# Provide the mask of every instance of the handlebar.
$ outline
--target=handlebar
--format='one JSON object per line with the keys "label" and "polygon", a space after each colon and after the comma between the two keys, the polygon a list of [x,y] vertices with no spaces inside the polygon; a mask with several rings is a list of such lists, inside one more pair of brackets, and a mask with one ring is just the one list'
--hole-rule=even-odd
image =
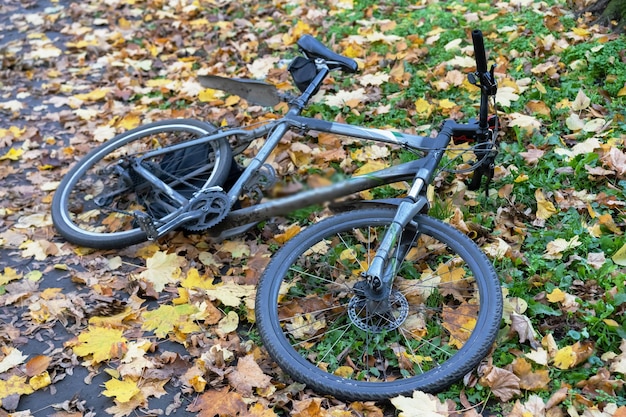
{"label": "handlebar", "polygon": [[482,73],[487,72],[487,63],[485,50],[483,36],[481,31],[477,29],[472,31],[472,37],[474,48],[475,58],[477,66],[477,72]]}

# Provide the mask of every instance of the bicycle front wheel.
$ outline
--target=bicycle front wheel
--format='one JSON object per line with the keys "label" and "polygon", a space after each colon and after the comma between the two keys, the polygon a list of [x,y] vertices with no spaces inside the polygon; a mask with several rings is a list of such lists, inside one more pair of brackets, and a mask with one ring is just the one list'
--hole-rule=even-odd
{"label": "bicycle front wheel", "polygon": [[[53,222],[58,232],[69,241],[78,245],[102,249],[119,248],[146,241],[146,234],[140,229],[133,213],[137,211],[145,213],[158,222],[175,208],[175,203],[132,169],[132,162],[147,152],[155,150],[165,150],[171,146],[214,133],[217,129],[209,123],[194,120],[174,119],[147,124],[119,135],[90,152],[65,175],[53,197],[51,212]],[[225,139],[161,153],[153,157],[143,159],[142,166],[188,199],[196,191],[204,187],[223,184],[229,173],[232,157],[230,146]]]}
{"label": "bicycle front wheel", "polygon": [[493,265],[472,240],[449,225],[424,215],[417,215],[403,232],[399,245],[402,259],[389,272],[395,275],[393,287],[388,299],[374,302],[362,290],[362,273],[366,270],[395,214],[395,210],[378,208],[358,210],[334,216],[309,227],[289,241],[275,255],[260,281],[256,302],[256,318],[262,341],[273,359],[291,376],[319,392],[350,400],[381,400],[418,390],[438,392],[460,379],[487,355],[495,339],[502,316],[502,293]]}

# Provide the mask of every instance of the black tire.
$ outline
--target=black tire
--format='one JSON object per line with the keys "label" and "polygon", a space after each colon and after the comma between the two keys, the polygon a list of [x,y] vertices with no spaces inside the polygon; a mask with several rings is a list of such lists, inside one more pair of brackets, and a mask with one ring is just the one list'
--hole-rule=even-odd
{"label": "black tire", "polygon": [[381,303],[369,301],[355,292],[354,285],[362,280],[360,273],[365,269],[385,230],[391,223],[396,210],[377,208],[356,210],[329,218],[309,227],[287,242],[274,256],[260,280],[256,301],[256,320],[264,346],[280,367],[298,381],[303,382],[318,392],[349,400],[382,400],[414,391],[439,392],[460,379],[486,356],[495,340],[502,316],[502,295],[496,272],[486,256],[472,240],[449,225],[424,215],[418,215],[403,233],[402,241],[409,250],[396,275],[388,309],[381,308]]}
{"label": "black tire", "polygon": [[[167,215],[166,204],[176,206],[165,196],[156,194],[146,183],[142,178],[126,169],[119,169],[124,158],[208,135],[217,129],[209,123],[184,119],[173,119],[147,124],[119,135],[91,151],[69,170],[60,183],[53,197],[51,210],[53,223],[59,233],[67,240],[78,245],[101,249],[121,248],[145,241],[147,236],[138,226],[132,214],[135,210],[145,212],[157,220]],[[226,139],[210,142],[210,146],[196,145],[194,150],[202,150],[204,156],[195,162],[201,171],[196,173],[196,167],[189,163],[177,164],[175,158],[181,158],[181,150],[163,154],[145,161],[144,166],[148,166],[152,172],[175,189],[189,197],[192,192],[204,186],[222,185],[228,176],[232,158],[230,146]],[[100,196],[99,205],[94,201]]]}

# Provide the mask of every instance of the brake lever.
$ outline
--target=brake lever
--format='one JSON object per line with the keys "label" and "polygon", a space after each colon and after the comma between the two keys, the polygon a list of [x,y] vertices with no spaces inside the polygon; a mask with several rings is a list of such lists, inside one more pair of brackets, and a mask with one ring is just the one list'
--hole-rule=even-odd
{"label": "brake lever", "polygon": [[498,86],[495,77],[495,69],[496,65],[494,63],[488,72],[483,72],[477,71],[473,73],[468,74],[468,81],[473,85],[477,86],[483,90],[488,96],[492,96],[496,95]]}

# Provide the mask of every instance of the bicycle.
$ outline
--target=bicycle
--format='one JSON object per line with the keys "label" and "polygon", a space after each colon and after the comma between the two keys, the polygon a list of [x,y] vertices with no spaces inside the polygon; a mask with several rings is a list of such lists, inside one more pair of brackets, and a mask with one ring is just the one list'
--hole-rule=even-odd
{"label": "bicycle", "polygon": [[[222,238],[237,234],[259,222],[307,206],[324,203],[385,184],[408,180],[412,186],[403,198],[354,202],[346,210],[306,227],[275,253],[259,281],[256,299],[256,323],[265,348],[285,372],[319,392],[356,400],[380,400],[417,390],[437,393],[474,369],[489,352],[498,331],[502,313],[502,294],[494,267],[474,241],[450,225],[428,216],[426,189],[436,173],[453,138],[473,139],[476,162],[469,168],[475,171],[470,188],[478,189],[484,176],[490,181],[496,149],[497,116],[489,116],[490,101],[498,91],[493,66],[488,69],[481,31],[472,31],[477,66],[468,79],[481,89],[479,118],[464,124],[446,120],[435,138],[325,121],[299,115],[331,71],[357,72],[356,61],[333,52],[308,34],[297,41],[302,54],[289,67],[301,94],[284,98],[268,83],[207,76],[201,79],[204,85],[228,89],[245,98],[268,105],[289,98],[291,107],[283,117],[251,128],[218,128],[203,121],[179,119],[152,123],[121,134],[88,153],[64,176],[52,201],[52,219],[59,233],[74,244],[105,249],[118,248],[160,237],[176,228],[210,233]],[[331,185],[263,202],[259,197],[275,182],[275,171],[265,161],[287,131],[315,131],[386,143],[425,153],[423,157],[365,175],[354,176]],[[243,151],[254,139],[265,137],[265,142],[243,171],[233,162],[233,156]],[[253,205],[240,205],[241,196],[256,197]]]}

